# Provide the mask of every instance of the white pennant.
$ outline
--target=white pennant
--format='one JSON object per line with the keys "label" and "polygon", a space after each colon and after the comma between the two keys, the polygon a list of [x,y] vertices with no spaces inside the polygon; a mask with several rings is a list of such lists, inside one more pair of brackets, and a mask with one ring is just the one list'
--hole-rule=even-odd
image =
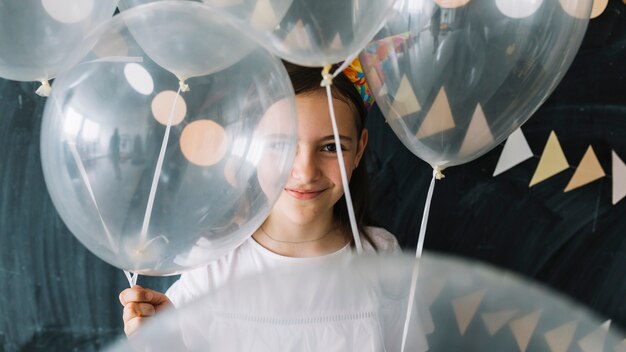
{"label": "white pennant", "polygon": [[626,196],[626,165],[620,158],[614,150],[612,153],[612,184],[613,188],[612,197],[612,201],[613,205],[614,205]]}
{"label": "white pennant", "polygon": [[494,177],[504,172],[530,158],[533,157],[533,153],[521,129],[517,128],[509,137],[506,142],[493,175]]}
{"label": "white pennant", "polygon": [[588,352],[603,351],[605,342],[611,322],[611,320],[608,320],[598,328],[578,341],[578,345],[583,352]]}

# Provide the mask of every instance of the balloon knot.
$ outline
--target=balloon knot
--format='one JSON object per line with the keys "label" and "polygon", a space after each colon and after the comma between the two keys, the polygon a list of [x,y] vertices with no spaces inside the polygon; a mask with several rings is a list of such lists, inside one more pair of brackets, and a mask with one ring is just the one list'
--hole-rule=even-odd
{"label": "balloon knot", "polygon": [[436,167],[433,167],[433,177],[437,180],[441,180],[446,177],[445,176],[442,172],[444,170],[438,166],[434,166]]}
{"label": "balloon knot", "polygon": [[39,87],[38,88],[35,93],[40,96],[43,97],[48,97],[50,94],[52,90],[52,88],[49,83],[48,80],[43,80],[45,81],[41,81],[41,86]]}
{"label": "balloon knot", "polygon": [[185,83],[185,80],[183,79],[182,78],[179,82],[180,91],[182,92],[186,92],[190,91],[189,85]]}
{"label": "balloon knot", "polygon": [[320,85],[322,87],[326,87],[332,85],[333,77],[331,73],[330,74],[331,65],[325,65],[323,68],[322,72],[322,76],[323,78]]}

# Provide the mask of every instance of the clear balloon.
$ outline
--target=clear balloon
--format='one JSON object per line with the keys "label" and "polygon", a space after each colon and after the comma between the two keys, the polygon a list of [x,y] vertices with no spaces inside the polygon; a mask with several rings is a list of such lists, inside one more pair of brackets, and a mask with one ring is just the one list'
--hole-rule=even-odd
{"label": "clear balloon", "polygon": [[214,0],[204,0],[206,4],[230,14],[234,23],[254,38],[262,45],[282,58],[294,63],[306,66],[321,66],[345,60],[349,57],[357,54],[376,34],[396,0],[350,0],[346,1],[324,0],[244,0],[236,1]]}
{"label": "clear balloon", "polygon": [[366,76],[386,120],[406,147],[423,160],[440,169],[468,162],[481,156],[504,140],[533,114],[555,88],[571,63],[580,45],[587,26],[592,0],[538,1],[534,0],[512,1],[475,0],[469,1],[425,1],[401,0],[383,28],[360,55]]}
{"label": "clear balloon", "polygon": [[[577,342],[586,346],[586,350],[601,351],[601,346],[614,347],[624,338],[618,333],[604,328],[600,319],[568,300],[521,278],[475,262],[428,254],[417,262],[413,255],[407,254],[397,256],[359,256],[338,258],[325,262],[317,261],[266,272],[228,283],[185,307],[164,314],[140,330],[128,340],[124,339],[107,351],[137,351],[147,347],[152,351],[412,351],[572,351]],[[408,302],[412,304],[407,324]],[[403,347],[405,326],[407,332]]]}
{"label": "clear balloon", "polygon": [[[266,51],[258,47],[204,6],[190,2],[160,2],[129,10],[114,18],[97,33],[97,42],[83,61],[58,77],[44,113],[41,138],[42,162],[46,182],[55,206],[69,229],[88,249],[105,261],[120,268],[145,275],[173,274],[208,262],[230,251],[246,240],[263,221],[282,190],[295,155],[296,119],[293,89],[282,63]],[[176,43],[165,38],[159,47],[154,40],[147,51],[145,33],[150,30],[176,39]],[[196,72],[184,85],[180,80],[179,72]],[[185,26],[177,27],[170,24],[184,22]],[[184,48],[195,58],[185,57]],[[169,58],[165,64],[159,58]]]}
{"label": "clear balloon", "polygon": [[[308,66],[321,66],[338,62],[355,55],[374,37],[396,0],[354,0],[337,2],[329,0],[318,1],[298,0],[202,0],[206,5],[225,16],[224,18],[255,39],[258,43],[282,58],[297,64]],[[122,11],[146,3],[164,1],[162,0],[120,0],[119,7]],[[197,2],[201,0],[181,0]]]}
{"label": "clear balloon", "polygon": [[78,48],[90,31],[103,23],[113,15],[117,0],[23,0],[19,1],[5,0],[0,0],[0,59],[0,77],[7,79],[21,81],[46,81],[56,76],[67,64],[67,60],[78,59],[82,52]]}

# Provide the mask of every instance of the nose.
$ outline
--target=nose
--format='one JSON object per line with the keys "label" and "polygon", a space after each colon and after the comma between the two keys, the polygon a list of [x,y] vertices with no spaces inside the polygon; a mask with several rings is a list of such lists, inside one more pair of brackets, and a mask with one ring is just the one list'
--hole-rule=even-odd
{"label": "nose", "polygon": [[314,153],[303,148],[298,147],[292,169],[291,176],[299,181],[304,183],[314,181],[319,178],[320,174],[320,170],[317,164]]}

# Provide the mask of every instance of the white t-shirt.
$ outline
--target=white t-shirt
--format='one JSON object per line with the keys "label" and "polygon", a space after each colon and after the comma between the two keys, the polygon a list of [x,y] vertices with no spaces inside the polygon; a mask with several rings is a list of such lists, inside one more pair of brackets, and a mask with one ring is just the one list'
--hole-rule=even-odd
{"label": "white t-shirt", "polygon": [[[166,294],[177,308],[208,293],[206,297],[182,310],[178,314],[185,347],[191,350],[277,352],[288,351],[370,352],[400,350],[407,305],[406,299],[397,298],[393,287],[377,280],[382,273],[364,274],[358,270],[346,270],[344,265],[351,262],[353,252],[349,244],[328,255],[309,258],[296,258],[279,255],[263,247],[253,239],[249,239],[231,253],[208,265],[182,274],[180,279],[172,285]],[[377,250],[361,235],[364,254],[393,254],[401,251],[398,242],[392,234],[381,228],[369,227],[367,231]],[[407,351],[426,351],[428,347],[423,326],[411,325],[411,333],[407,342]],[[361,269],[368,273],[374,273],[379,267],[371,265]],[[278,269],[263,275],[256,275],[268,269]],[[369,277],[376,279],[370,284]]]}
{"label": "white t-shirt", "polygon": [[[242,245],[223,257],[205,266],[183,273],[180,278],[165,293],[175,306],[179,307],[192,300],[218,288],[228,281],[242,278],[246,276],[267,270],[300,263],[309,263],[313,261],[324,260],[352,253],[351,249],[349,244],[337,251],[323,256],[310,258],[299,258],[283,256],[270,251],[262,246],[251,237],[242,244]],[[376,246],[378,253],[385,254],[400,252],[400,247],[395,236],[382,228],[374,227],[367,227],[368,234]],[[361,235],[361,241],[365,253],[375,253],[373,246]]]}

